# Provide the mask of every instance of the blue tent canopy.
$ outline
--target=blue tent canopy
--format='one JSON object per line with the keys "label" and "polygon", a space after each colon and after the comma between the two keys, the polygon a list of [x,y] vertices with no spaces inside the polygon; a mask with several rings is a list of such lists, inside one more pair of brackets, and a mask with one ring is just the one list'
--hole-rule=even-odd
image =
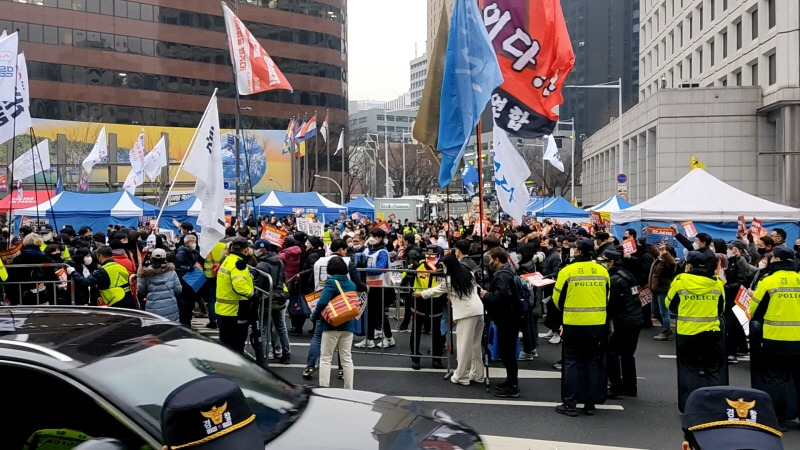
{"label": "blue tent canopy", "polygon": [[272,191],[256,199],[254,203],[258,215],[264,216],[275,215],[279,216],[294,215],[302,215],[313,214],[319,216],[323,222],[333,221],[338,218],[338,214],[347,214],[347,207],[339,205],[325,198],[316,192],[298,193],[294,193],[278,191]]}
{"label": "blue tent canopy", "polygon": [[158,213],[157,207],[135,197],[124,191],[119,192],[98,194],[63,192],[37,206],[14,211],[15,216],[31,219],[55,221],[59,227],[69,224],[76,229],[85,225],[95,230],[105,229],[109,224],[119,224],[126,227],[134,228],[138,227],[140,217],[156,217]]}
{"label": "blue tent canopy", "polygon": [[588,219],[589,213],[578,208],[562,197],[544,199],[543,202],[530,205],[527,211],[528,215],[535,215],[542,218],[569,219]]}
{"label": "blue tent canopy", "polygon": [[615,212],[630,208],[632,204],[624,200],[618,196],[613,196],[605,201],[593,207],[585,209],[586,211],[605,212]]}
{"label": "blue tent canopy", "polygon": [[533,216],[535,211],[541,210],[547,203],[551,202],[555,198],[551,197],[531,197],[528,204],[526,208],[526,215]]}
{"label": "blue tent canopy", "polygon": [[[198,232],[203,228],[197,225],[197,218],[203,206],[202,202],[194,194],[188,198],[178,203],[164,208],[159,223],[159,229],[167,229],[177,233],[179,227],[174,225],[173,220],[182,223],[186,222],[191,223]],[[233,214],[233,208],[226,207],[226,215]]]}
{"label": "blue tent canopy", "polygon": [[368,217],[370,219],[374,219],[374,209],[375,209],[373,200],[369,197],[364,196],[360,196],[347,203],[344,205],[347,209],[349,213],[357,212],[364,216]]}

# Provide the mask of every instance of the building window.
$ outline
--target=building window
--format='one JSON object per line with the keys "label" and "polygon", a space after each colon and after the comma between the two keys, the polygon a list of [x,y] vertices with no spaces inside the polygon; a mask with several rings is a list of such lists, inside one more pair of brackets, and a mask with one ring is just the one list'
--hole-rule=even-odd
{"label": "building window", "polygon": [[704,19],[703,15],[704,9],[701,5],[698,10],[699,14],[699,29],[702,31],[704,27]]}
{"label": "building window", "polygon": [[776,62],[776,54],[774,53],[769,55],[768,59],[769,73],[769,85],[773,85],[777,83]]}
{"label": "building window", "polygon": [[770,30],[776,26],[776,0],[768,0],[768,24]]}
{"label": "building window", "polygon": [[699,74],[702,74],[703,72],[703,50],[701,47],[698,51],[699,61]]}
{"label": "building window", "polygon": [[736,49],[738,50],[742,48],[742,23],[741,19],[735,24],[736,30]]}
{"label": "building window", "polygon": [[690,41],[693,37],[693,19],[692,15],[690,15],[688,17],[688,21],[689,35]]}
{"label": "building window", "polygon": [[728,82],[727,77],[723,77],[720,81],[721,86],[723,86],[724,87],[728,85]]}
{"label": "building window", "polygon": [[751,65],[751,86],[755,86],[759,85],[758,68],[758,63],[756,62]]}
{"label": "building window", "polygon": [[713,67],[715,64],[715,41],[713,40],[709,42],[709,46],[710,54],[709,52],[710,58],[710,67]]}
{"label": "building window", "polygon": [[384,121],[385,120],[385,116],[383,115],[377,115],[376,120],[380,121]]}
{"label": "building window", "polygon": [[[389,115],[387,115],[386,118],[387,121],[395,121],[395,116]],[[389,130],[392,131],[394,130]]]}
{"label": "building window", "polygon": [[753,40],[757,39],[758,35],[758,9],[755,9],[751,14],[751,37]]}
{"label": "building window", "polygon": [[723,0],[722,4],[723,6],[723,11],[726,11],[728,7],[728,0]]}
{"label": "building window", "polygon": [[693,76],[693,63],[692,58],[693,57],[689,56],[688,61],[688,78],[692,78]]}
{"label": "building window", "polygon": [[360,117],[358,120],[358,122],[359,124],[366,123],[368,119],[367,117]]}
{"label": "building window", "polygon": [[715,0],[710,0],[710,20],[713,22],[715,19]]}
{"label": "building window", "polygon": [[741,69],[734,74],[735,78],[735,85],[738,86],[742,86],[742,74]]}
{"label": "building window", "polygon": [[722,55],[723,59],[727,58],[728,50],[728,34],[726,29],[722,34]]}

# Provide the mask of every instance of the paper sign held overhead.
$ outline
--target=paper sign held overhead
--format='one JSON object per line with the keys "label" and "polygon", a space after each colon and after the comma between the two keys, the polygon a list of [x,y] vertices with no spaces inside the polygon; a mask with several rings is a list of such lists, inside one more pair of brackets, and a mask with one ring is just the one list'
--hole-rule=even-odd
{"label": "paper sign held overhead", "polygon": [[762,221],[754,217],[752,220],[750,227],[750,234],[755,237],[759,237],[763,236],[767,234],[766,230],[763,227]]}
{"label": "paper sign held overhead", "polygon": [[747,232],[747,228],[745,218],[744,216],[738,216],[738,221],[737,219],[738,225],[738,234],[742,236],[744,236]]}
{"label": "paper sign held overhead", "polygon": [[682,228],[684,232],[684,235],[689,239],[696,237],[697,233],[697,231],[692,221],[686,221],[681,223]]}
{"label": "paper sign held overhead", "polygon": [[671,228],[661,227],[649,226],[645,228],[646,234],[646,243],[657,246],[661,245],[663,242],[668,247],[675,247],[675,239]]}
{"label": "paper sign held overhead", "polygon": [[623,251],[624,255],[628,256],[633,254],[636,253],[637,248],[635,240],[632,238],[630,238],[623,241],[622,246]]}

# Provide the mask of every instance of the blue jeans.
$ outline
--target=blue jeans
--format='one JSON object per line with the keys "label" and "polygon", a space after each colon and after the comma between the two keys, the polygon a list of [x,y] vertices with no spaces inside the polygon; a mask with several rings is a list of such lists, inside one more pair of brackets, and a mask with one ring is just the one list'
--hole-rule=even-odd
{"label": "blue jeans", "polygon": [[205,297],[207,306],[209,322],[212,323],[216,323],[216,316],[214,310],[216,298],[216,288],[217,282],[216,278],[208,278],[204,286],[205,293]]}
{"label": "blue jeans", "polygon": [[666,298],[667,294],[665,293],[653,293],[654,298],[652,304],[652,314],[655,318],[661,322],[662,327],[662,331],[666,331],[670,330],[670,326],[671,320],[670,313],[665,303]]}
{"label": "blue jeans", "polygon": [[320,357],[321,353],[321,343],[322,333],[321,328],[318,321],[317,321],[312,339],[310,344],[307,361],[307,367],[315,367]]}
{"label": "blue jeans", "polygon": [[282,354],[287,355],[291,353],[290,343],[289,341],[285,318],[286,313],[286,309],[282,309],[280,310],[275,310],[271,311],[272,327],[271,333],[272,338],[271,340],[273,351],[277,353],[278,348],[282,348]]}

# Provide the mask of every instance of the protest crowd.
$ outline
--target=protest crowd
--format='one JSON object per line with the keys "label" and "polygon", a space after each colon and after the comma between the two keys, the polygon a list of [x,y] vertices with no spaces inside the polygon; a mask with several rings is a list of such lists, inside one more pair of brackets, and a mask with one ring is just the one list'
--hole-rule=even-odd
{"label": "protest crowd", "polygon": [[[14,236],[3,230],[2,248],[21,245],[21,251],[0,271],[7,305],[92,305],[142,309],[191,327],[193,318],[207,318],[206,328],[219,328],[221,343],[242,354],[248,341],[255,350],[266,337],[256,325],[258,315],[269,315],[269,353],[255,352],[257,363],[293,363],[291,339],[305,333],[313,336],[303,377],[309,381],[318,369],[320,386],[328,386],[335,352],[339,357],[339,374],[346,388],[353,389],[353,351],[382,352],[398,345],[394,333],[410,333],[410,366],[418,371],[427,357],[435,370],[449,368],[449,346],[455,355],[450,382],[466,385],[486,382],[486,364],[495,359],[506,369],[506,380],[493,386],[495,397],[519,398],[518,366],[538,357],[539,345],[562,345],[562,358],[551,365],[562,372],[561,415],[595,414],[595,406],[607,400],[639,396],[635,358],[641,332],[677,346],[679,407],[682,411],[690,394],[701,387],[727,385],[727,367],[750,355],[754,387],[769,393],[782,429],[786,429],[785,410],[797,408],[797,400],[786,392],[800,392],[800,303],[787,301],[800,293],[800,240],[788,242],[785,230],[777,228],[759,233],[743,232],[728,242],[675,225],[659,235],[628,228],[619,240],[602,227],[527,218],[523,223],[471,221],[469,217],[417,222],[354,220],[343,215],[335,222],[300,227],[296,217],[251,217],[229,228],[220,242],[204,242],[190,223],[180,224],[180,234],[169,238],[146,227],[134,230],[111,225],[105,230],[69,224],[57,232],[47,224],[36,230],[23,225]],[[342,322],[329,321],[327,306],[349,295],[358,299],[360,314]],[[269,311],[260,310],[259,293],[270,292]],[[422,335],[430,335],[430,356],[420,353]]]}

